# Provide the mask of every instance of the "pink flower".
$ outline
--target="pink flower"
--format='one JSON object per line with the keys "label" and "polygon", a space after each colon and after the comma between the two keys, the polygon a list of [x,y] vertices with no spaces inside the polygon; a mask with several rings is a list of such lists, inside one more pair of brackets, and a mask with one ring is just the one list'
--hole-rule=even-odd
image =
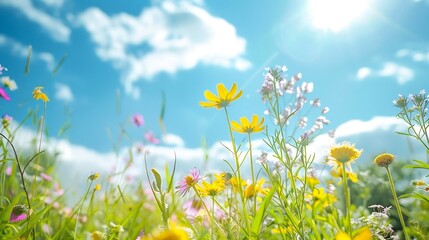
{"label": "pink flower", "polygon": [[193,199],[188,201],[183,204],[183,209],[184,209],[186,214],[189,215],[197,215],[197,214],[203,207],[203,203],[201,200],[197,199]]}
{"label": "pink flower", "polygon": [[12,172],[12,167],[8,166],[5,171],[5,172],[7,176],[11,176]]}
{"label": "pink flower", "polygon": [[142,126],[144,125],[144,121],[142,115],[138,114],[134,114],[136,115],[133,115],[131,119],[135,126],[138,127]]}
{"label": "pink flower", "polygon": [[11,100],[10,99],[10,98],[7,94],[3,88],[0,88],[0,97],[6,100],[7,101]]}
{"label": "pink flower", "polygon": [[28,210],[26,206],[24,205],[16,205],[12,210],[10,217],[9,222],[18,222],[23,220],[27,218],[27,214]]}
{"label": "pink flower", "polygon": [[46,180],[47,181],[51,181],[52,179],[52,177],[44,173],[41,173],[40,175],[42,179]]}
{"label": "pink flower", "polygon": [[160,142],[160,140],[156,138],[152,132],[147,132],[145,135],[146,140],[153,144],[159,144]]}
{"label": "pink flower", "polygon": [[182,180],[178,182],[176,188],[178,193],[182,196],[186,194],[189,190],[192,187],[199,181],[200,177],[200,175],[196,168],[192,169],[189,175],[188,175]]}

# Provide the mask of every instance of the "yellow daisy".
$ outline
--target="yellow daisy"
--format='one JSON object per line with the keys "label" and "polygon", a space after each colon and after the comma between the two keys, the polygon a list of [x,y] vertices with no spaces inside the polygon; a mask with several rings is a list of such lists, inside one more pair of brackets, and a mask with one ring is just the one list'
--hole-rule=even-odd
{"label": "yellow daisy", "polygon": [[242,95],[242,91],[240,90],[237,94],[237,86],[234,82],[229,92],[226,88],[223,83],[219,83],[218,85],[217,83],[217,90],[218,94],[217,96],[208,90],[204,91],[204,95],[208,102],[200,102],[201,107],[215,107],[218,109],[223,108],[227,106],[232,102],[238,99]]}
{"label": "yellow daisy", "polygon": [[251,122],[246,118],[248,117],[241,117],[240,119],[240,123],[237,123],[239,122],[233,120],[231,123],[233,131],[241,133],[250,133],[259,132],[265,129],[264,125],[263,127],[264,119],[262,116],[260,123],[258,115],[253,115],[252,118]]}
{"label": "yellow daisy", "polygon": [[37,87],[33,90],[32,94],[34,99],[37,100],[41,99],[44,102],[50,101],[49,100],[48,96],[44,93],[42,91],[43,87]]}

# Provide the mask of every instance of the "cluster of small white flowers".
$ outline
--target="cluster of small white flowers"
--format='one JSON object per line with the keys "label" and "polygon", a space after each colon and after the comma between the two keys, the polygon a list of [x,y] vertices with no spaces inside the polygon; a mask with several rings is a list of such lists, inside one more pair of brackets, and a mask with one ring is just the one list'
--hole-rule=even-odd
{"label": "cluster of small white flowers", "polygon": [[[256,157],[256,162],[269,168],[271,168],[272,173],[274,174],[283,172],[284,168],[284,167],[279,160],[272,156],[267,153],[268,152],[262,151],[260,155]],[[289,153],[289,150],[288,151]]]}
{"label": "cluster of small white flowers", "polygon": [[353,225],[359,228],[366,226],[370,226],[371,232],[373,237],[380,239],[386,239],[395,240],[400,238],[394,234],[393,226],[389,222],[389,212],[392,206],[386,207],[379,205],[372,205],[367,208],[372,208],[373,212],[367,217],[362,217],[357,219],[353,221]]}
{"label": "cluster of small white flowers", "polygon": [[[277,66],[273,68],[267,68],[264,77],[264,81],[260,93],[262,97],[262,101],[265,102],[273,100],[287,94],[294,96],[294,102],[290,103],[283,107],[279,115],[274,117],[275,124],[282,124],[289,125],[289,121],[290,117],[302,109],[307,101],[307,94],[312,93],[314,89],[314,84],[311,82],[303,82],[300,84],[297,83],[302,79],[302,74],[300,73],[294,75],[288,80],[286,77],[286,72],[288,69],[284,66]],[[300,139],[307,139],[318,130],[322,129],[325,125],[331,123],[324,115],[329,112],[329,107],[324,107],[321,111],[321,116],[317,118],[314,122],[300,137]],[[308,117],[304,116],[299,119],[297,125],[302,129],[307,128],[309,120]],[[308,102],[313,107],[321,107],[321,100],[317,98]],[[271,110],[265,110],[266,115],[272,114]]]}

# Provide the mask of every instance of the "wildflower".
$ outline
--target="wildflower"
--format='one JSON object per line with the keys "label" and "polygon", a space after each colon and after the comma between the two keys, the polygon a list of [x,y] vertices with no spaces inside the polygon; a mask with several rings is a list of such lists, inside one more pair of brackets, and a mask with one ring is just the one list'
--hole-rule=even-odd
{"label": "wildflower", "polygon": [[138,114],[134,114],[131,119],[135,126],[138,127],[142,126],[144,125],[144,121],[142,115]]}
{"label": "wildflower", "polygon": [[259,193],[263,193],[263,194],[267,193],[267,189],[263,189],[262,186],[266,179],[262,178],[255,184],[251,183],[245,188],[244,193],[245,198],[249,199],[254,197]]}
{"label": "wildflower", "polygon": [[208,102],[200,102],[201,107],[215,107],[218,109],[223,108],[227,106],[232,102],[236,100],[241,97],[242,93],[241,89],[237,94],[237,86],[234,82],[229,92],[226,88],[223,83],[219,83],[218,85],[217,83],[217,88],[218,96],[217,96],[208,90],[204,91],[204,95]]}
{"label": "wildflower", "polygon": [[[346,174],[347,178],[351,180],[351,181],[355,183],[358,182],[357,174],[352,172],[351,170],[347,170],[346,168]],[[340,166],[331,171],[331,175],[336,178],[342,178],[342,166]],[[342,179],[340,179],[338,183],[340,185],[342,183]]]}
{"label": "wildflower", "polygon": [[247,185],[247,182],[241,179],[234,177],[233,176],[230,180],[230,185],[231,183],[232,189],[236,192],[237,192],[240,186],[241,183],[241,187],[243,187]]}
{"label": "wildflower", "polygon": [[169,239],[180,240],[186,240],[190,239],[190,238],[188,234],[184,229],[180,228],[170,228],[172,229],[168,229],[161,231],[157,232],[151,235],[152,236],[143,237],[142,240],[165,240]]}
{"label": "wildflower", "polygon": [[6,77],[2,77],[1,80],[2,84],[6,87],[9,88],[10,91],[13,91],[17,89],[18,88],[15,81],[10,79],[7,75]]}
{"label": "wildflower", "polygon": [[399,95],[398,99],[394,100],[393,103],[396,107],[401,108],[405,108],[407,106],[408,102],[406,98],[399,94]]}
{"label": "wildflower", "polygon": [[8,69],[4,67],[0,64],[0,75],[4,74],[3,73],[2,71],[5,70],[3,71],[8,71]]}
{"label": "wildflower", "polygon": [[185,211],[187,215],[196,215],[203,207],[203,201],[202,201],[199,199],[193,199],[189,201],[188,201],[183,204],[183,208]]}
{"label": "wildflower", "polygon": [[[335,196],[334,195],[329,193],[325,193],[324,189],[322,188],[314,188],[311,195],[311,199],[313,200],[313,206],[317,209],[321,207],[325,208],[326,207],[330,206],[337,200]],[[307,208],[308,206],[311,210],[311,206],[308,205]]]}
{"label": "wildflower", "polygon": [[267,164],[268,162],[268,153],[266,152],[262,152],[260,156],[257,157],[257,162],[261,164]]}
{"label": "wildflower", "polygon": [[372,235],[370,230],[368,227],[364,227],[360,232],[353,237],[353,238],[346,233],[341,231],[335,236],[335,240],[370,240]]}
{"label": "wildflower", "polygon": [[6,114],[5,113],[2,117],[1,122],[2,126],[5,128],[9,126],[13,119],[12,117]]}
{"label": "wildflower", "polygon": [[379,155],[374,159],[374,162],[377,166],[382,167],[386,167],[390,165],[393,161],[395,157],[394,155],[388,153],[384,153]]}
{"label": "wildflower", "polygon": [[413,103],[415,108],[416,107],[421,107],[425,100],[427,101],[426,99],[426,95],[425,90],[422,90],[418,93],[420,94],[411,94],[410,93],[409,98]]}
{"label": "wildflower", "polygon": [[101,185],[100,184],[96,184],[94,188],[94,191],[99,191],[101,189]]}
{"label": "wildflower", "polygon": [[159,144],[160,142],[160,140],[155,137],[153,133],[149,131],[149,133],[148,131],[145,135],[145,139],[151,143],[154,144]]}
{"label": "wildflower", "polygon": [[241,133],[254,133],[262,131],[265,127],[263,126],[264,120],[264,119],[262,116],[260,123],[258,115],[253,115],[250,123],[247,117],[241,117],[240,120],[240,124],[237,122],[233,120],[231,123],[232,127],[232,130]]}
{"label": "wildflower", "polygon": [[89,180],[93,181],[97,179],[99,177],[100,173],[95,173],[91,174],[88,178]]}
{"label": "wildflower", "polygon": [[12,170],[13,170],[11,166],[8,166],[7,168],[6,166],[5,173],[7,176],[11,176],[12,172]]}
{"label": "wildflower", "polygon": [[354,161],[361,155],[362,151],[363,150],[357,150],[352,144],[348,143],[343,143],[339,145],[334,145],[330,150],[330,156],[328,156],[328,160],[334,164],[336,166],[344,164],[350,167],[350,163]]}
{"label": "wildflower", "polygon": [[92,232],[92,240],[102,240],[107,239],[107,238],[106,234],[99,231],[96,231]]}
{"label": "wildflower", "polygon": [[317,98],[311,101],[310,102],[311,105],[315,107],[319,107],[321,105],[320,100],[321,99]]}
{"label": "wildflower", "polygon": [[185,195],[189,190],[191,188],[199,181],[200,177],[200,175],[196,168],[195,168],[191,170],[190,174],[189,174],[182,180],[178,182],[176,188],[180,196],[181,195]]}
{"label": "wildflower", "polygon": [[9,223],[10,222],[18,222],[23,220],[27,218],[27,213],[29,212],[28,208],[24,205],[18,205],[14,206],[10,215]]}
{"label": "wildflower", "polygon": [[7,101],[9,101],[11,99],[3,88],[0,88],[0,97],[6,100]]}
{"label": "wildflower", "polygon": [[196,187],[202,196],[209,196],[213,197],[219,195],[225,188],[225,186],[223,178],[221,174],[217,174],[216,177],[216,178],[211,184],[205,181],[202,182],[202,185]]}
{"label": "wildflower", "polygon": [[42,101],[46,103],[46,102],[50,100],[49,99],[47,95],[46,94],[42,92],[43,87],[37,87],[33,90],[32,95],[33,93],[33,97],[36,101],[37,100],[41,99]]}
{"label": "wildflower", "polygon": [[44,173],[41,173],[40,175],[42,179],[46,180],[47,181],[51,181],[52,179],[52,177]]}
{"label": "wildflower", "polygon": [[321,112],[321,114],[325,114],[329,112],[330,108],[329,110],[329,107],[324,107]]}
{"label": "wildflower", "polygon": [[110,222],[110,226],[114,232],[124,232],[123,226],[122,225],[118,225],[112,222]]}

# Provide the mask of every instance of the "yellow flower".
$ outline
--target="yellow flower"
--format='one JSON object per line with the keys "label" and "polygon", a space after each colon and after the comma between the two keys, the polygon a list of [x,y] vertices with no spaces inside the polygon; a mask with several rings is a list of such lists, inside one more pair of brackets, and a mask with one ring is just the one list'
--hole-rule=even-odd
{"label": "yellow flower", "polygon": [[374,162],[377,166],[382,167],[386,167],[388,166],[394,161],[395,157],[394,155],[388,153],[384,153],[379,155],[374,159]]}
{"label": "yellow flower", "polygon": [[49,101],[49,99],[46,94],[42,92],[43,87],[37,87],[33,90],[32,94],[34,99],[37,100],[41,99],[44,103],[45,102]]}
{"label": "yellow flower", "polygon": [[223,83],[219,83],[218,85],[217,83],[217,88],[218,96],[217,96],[208,90],[204,91],[204,95],[208,102],[200,102],[201,107],[215,107],[218,109],[223,108],[227,106],[232,102],[238,99],[242,95],[242,91],[240,90],[237,94],[237,86],[234,82],[229,92],[226,88]]}
{"label": "yellow flower", "polygon": [[306,197],[306,199],[311,199],[313,202],[312,206],[308,204],[307,207],[310,209],[314,208],[320,210],[321,208],[325,208],[329,206],[333,206],[331,205],[338,200],[336,198],[333,194],[327,193],[326,194],[323,188],[314,188],[312,192],[312,194],[308,194]]}
{"label": "yellow flower", "polygon": [[[350,169],[350,171],[346,169],[346,174],[348,179],[355,183],[358,182],[357,174],[352,172]],[[342,166],[338,166],[337,168],[332,170],[331,173],[332,176],[336,178],[342,178]],[[342,183],[342,179],[340,179],[338,183],[340,185]]]}
{"label": "yellow flower", "polygon": [[190,238],[186,232],[182,229],[178,228],[173,228],[166,230],[157,232],[153,234],[152,235],[152,236],[143,237],[142,239],[145,240],[186,240],[190,239]]}
{"label": "yellow flower", "polygon": [[231,177],[230,181],[229,181],[231,185],[233,190],[235,191],[233,192],[238,192],[240,184],[241,184],[241,187],[243,187],[247,185],[246,181],[243,180],[235,177]]}
{"label": "yellow flower", "polygon": [[93,181],[97,179],[98,178],[100,174],[98,173],[94,173],[92,174],[87,178],[92,181]]}
{"label": "yellow flower", "polygon": [[211,184],[205,181],[202,181],[202,185],[198,185],[197,188],[201,195],[204,196],[209,196],[213,197],[216,196],[224,190],[225,188],[224,180],[222,179],[222,175],[217,173],[216,178]]}
{"label": "yellow flower", "polygon": [[249,120],[248,121],[247,117],[241,117],[240,119],[240,123],[237,122],[233,120],[231,123],[232,127],[232,130],[241,133],[250,133],[259,132],[265,129],[264,125],[263,127],[264,119],[262,116],[260,123],[258,115],[254,115],[252,116],[252,120],[250,123]]}
{"label": "yellow flower", "polygon": [[92,240],[102,240],[107,239],[107,236],[103,233],[99,231],[94,231],[92,234]]}
{"label": "yellow flower", "polygon": [[101,185],[100,184],[96,184],[94,188],[94,191],[99,191],[101,189]]}
{"label": "yellow flower", "polygon": [[250,184],[245,188],[244,193],[245,198],[249,199],[254,197],[259,193],[265,194],[269,191],[267,189],[263,189],[262,186],[266,179],[262,178],[255,184]]}
{"label": "yellow flower", "polygon": [[361,229],[358,234],[357,234],[352,238],[346,233],[341,231],[335,236],[335,240],[371,240],[371,236],[372,236],[370,229],[367,227],[365,227]]}
{"label": "yellow flower", "polygon": [[348,143],[341,143],[343,144],[333,146],[330,150],[330,154],[329,158],[337,162],[338,165],[341,165],[341,163],[347,163],[349,164],[354,161],[361,155],[362,151],[363,150],[357,150],[352,144]]}

